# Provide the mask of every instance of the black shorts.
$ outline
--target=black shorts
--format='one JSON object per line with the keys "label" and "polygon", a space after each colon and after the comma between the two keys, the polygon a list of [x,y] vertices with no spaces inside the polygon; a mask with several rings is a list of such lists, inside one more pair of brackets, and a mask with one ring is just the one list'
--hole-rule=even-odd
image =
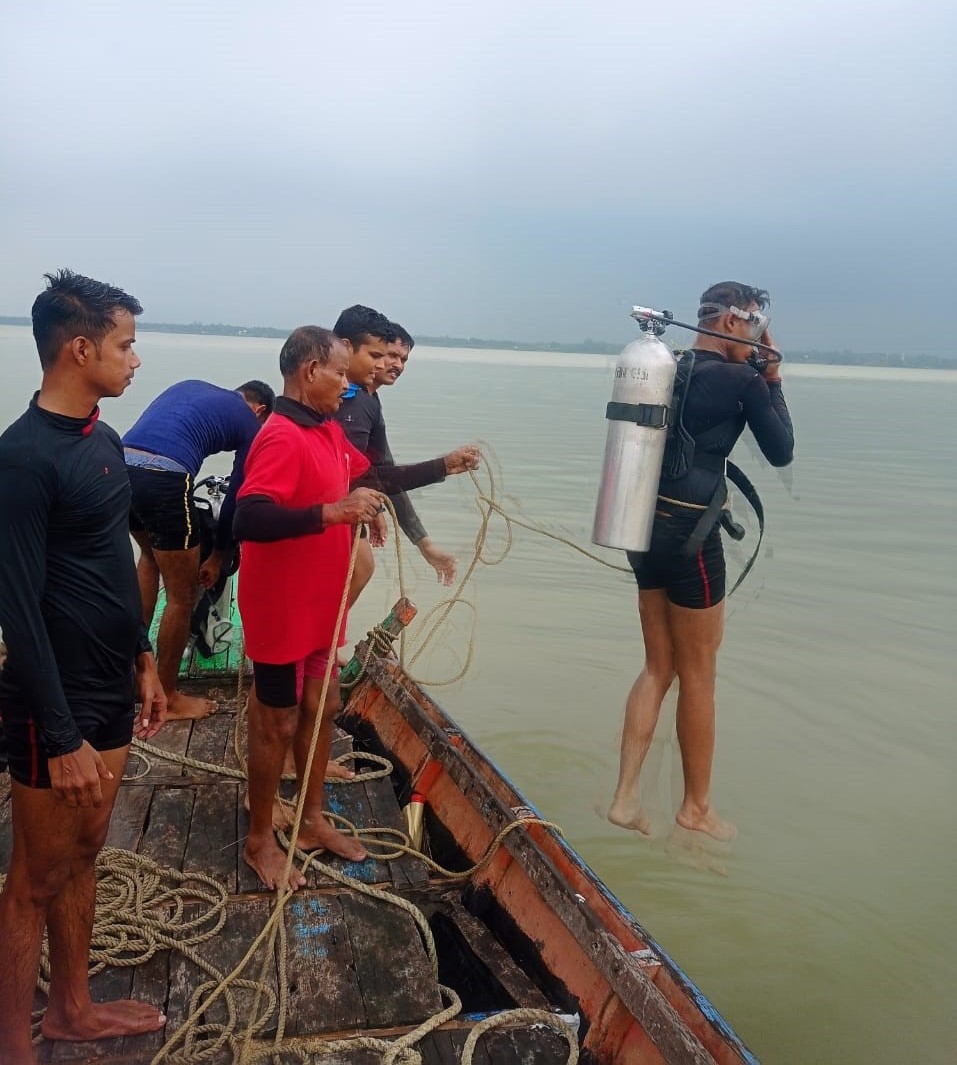
{"label": "black shorts", "polygon": [[193,498],[193,480],[189,473],[129,466],[128,470],[132,491],[130,518],[130,532],[145,532],[153,549],[161,551],[187,550],[199,544],[199,521]]}
{"label": "black shorts", "polygon": [[664,589],[669,601],[679,606],[695,609],[703,609],[719,604],[726,595],[726,569],[719,527],[717,523],[696,554],[689,558],[682,551],[702,512],[659,501],[649,551],[643,553],[627,552],[628,559],[634,571],[639,590]]}
{"label": "black shorts", "polygon": [[[305,678],[323,678],[328,670],[330,652],[322,650],[312,653],[301,660],[283,664],[267,664],[253,661],[253,671],[257,698],[264,706],[277,709],[298,706],[301,700]],[[339,673],[338,665],[333,661],[330,677],[332,681],[337,681]]]}
{"label": "black shorts", "polygon": [[[35,724],[27,704],[17,699],[5,697],[0,705],[9,771],[12,778],[22,785],[35,788],[47,789],[51,787],[46,754],[43,750]],[[132,697],[127,699],[124,694],[122,698],[84,702],[70,700],[70,708],[84,740],[100,752],[123,748],[131,743],[134,729],[134,706]]]}

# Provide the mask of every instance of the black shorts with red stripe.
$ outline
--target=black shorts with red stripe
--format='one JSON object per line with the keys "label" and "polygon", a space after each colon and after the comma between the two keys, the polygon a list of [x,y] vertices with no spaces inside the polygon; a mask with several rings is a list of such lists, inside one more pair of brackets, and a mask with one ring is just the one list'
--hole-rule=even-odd
{"label": "black shorts with red stripe", "polygon": [[669,601],[676,605],[693,609],[703,609],[719,604],[726,595],[726,569],[719,525],[715,526],[695,555],[689,557],[682,551],[701,514],[700,510],[677,506],[659,499],[649,551],[642,553],[628,552],[628,559],[634,571],[639,590],[664,589]]}
{"label": "black shorts with red stripe", "polygon": [[[14,781],[29,787],[47,788],[51,786],[47,759],[29,707],[18,698],[3,697],[0,707],[9,772]],[[71,699],[70,709],[83,738],[96,750],[101,752],[123,748],[131,743],[134,725],[134,706],[132,698],[123,693],[121,698],[97,699],[83,704]]]}

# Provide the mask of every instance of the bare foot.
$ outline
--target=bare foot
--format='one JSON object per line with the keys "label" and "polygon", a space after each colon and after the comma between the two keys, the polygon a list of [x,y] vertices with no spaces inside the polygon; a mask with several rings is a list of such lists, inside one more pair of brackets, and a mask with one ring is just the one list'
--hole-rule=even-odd
{"label": "bare foot", "polygon": [[607,818],[610,822],[620,827],[637,831],[643,835],[650,837],[652,832],[650,821],[642,812],[637,803],[620,800],[616,798],[608,811]]}
{"label": "bare foot", "polygon": [[92,1007],[73,1017],[61,1014],[52,1007],[48,1008],[41,1024],[41,1030],[44,1038],[49,1040],[90,1041],[103,1038],[142,1034],[160,1029],[166,1024],[166,1016],[155,1006],[134,1000],[119,1000],[105,1003],[93,1003]]}
{"label": "bare foot", "polygon": [[308,822],[303,818],[296,846],[305,853],[315,850],[325,850],[351,861],[363,861],[367,856],[367,852],[358,839],[351,835],[347,835],[334,828],[324,817],[320,817],[317,823]]}
{"label": "bare foot", "polygon": [[[248,836],[243,855],[244,860],[256,873],[265,887],[273,891],[285,881],[283,875],[286,864],[287,856],[278,845],[272,835],[260,841]],[[289,870],[288,883],[293,891],[305,885],[306,879],[300,870],[293,864]]]}
{"label": "bare foot", "polygon": [[352,780],[355,776],[355,772],[342,763],[331,760],[327,764],[325,776],[326,780],[334,779],[341,780]]}
{"label": "bare foot", "polygon": [[[287,832],[293,821],[293,813],[291,809],[283,805],[278,797],[273,799],[272,810],[272,827],[274,831],[278,831]],[[244,807],[247,812],[250,810],[249,803],[248,790],[244,796]]]}
{"label": "bare foot", "polygon": [[190,695],[176,691],[168,701],[167,720],[196,720],[204,718],[215,712],[218,708],[218,703],[212,700]]}
{"label": "bare foot", "polygon": [[734,824],[719,817],[712,808],[708,807],[703,810],[699,808],[688,808],[682,806],[675,818],[678,825],[690,831],[702,832],[721,842],[730,842],[737,836],[737,830]]}

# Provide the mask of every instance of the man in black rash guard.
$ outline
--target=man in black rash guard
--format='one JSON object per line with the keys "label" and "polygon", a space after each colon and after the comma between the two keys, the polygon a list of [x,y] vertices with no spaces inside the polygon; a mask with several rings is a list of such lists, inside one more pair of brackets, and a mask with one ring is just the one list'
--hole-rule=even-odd
{"label": "man in black rash guard", "polygon": [[702,295],[698,321],[708,329],[730,335],[728,341],[699,333],[694,347],[695,357],[682,415],[683,427],[696,440],[695,463],[680,479],[661,478],[650,550],[628,555],[639,587],[639,607],[646,662],[627,699],[618,785],[607,817],[615,824],[649,834],[650,825],[639,807],[639,773],[652,739],[663,699],[674,680],[678,679],[677,729],[686,790],[675,820],[681,826],[727,841],[736,833],[733,825],[719,817],[711,805],[710,788],[715,735],[714,692],[717,654],[724,631],[725,565],[718,523],[714,525],[696,552],[684,548],[717,489],[723,492],[723,463],[746,426],[771,464],[784,467],[792,461],[794,441],[790,416],[783,396],[778,362],[771,362],[761,371],[750,363],[755,340],[774,347],[763,312],[769,304],[767,291],[728,281],[711,287]]}
{"label": "man in black rash guard", "polygon": [[[406,331],[372,308],[354,304],[341,313],[333,330],[347,345],[350,352],[349,385],[336,416],[352,445],[364,454],[375,467],[382,468],[394,463],[388,443],[381,403],[376,393],[388,370],[392,368],[391,384],[398,378],[408,357],[410,337]],[[406,493],[389,491],[389,495],[401,527],[436,571],[442,582],[449,585],[454,578],[455,559],[433,547]],[[350,590],[349,606],[353,605],[373,575],[375,564],[371,547],[383,546],[389,526],[384,513],[370,524],[368,537],[360,543]],[[404,360],[399,354],[404,344]]]}
{"label": "man in black rash guard", "polygon": [[[415,342],[411,335],[399,323],[391,322],[391,338],[387,339],[385,358],[377,362],[372,384],[344,400],[338,416],[351,443],[370,458],[374,464],[395,464],[388,440],[379,391],[381,387],[394,385],[403,373]],[[445,586],[451,585],[456,576],[456,558],[435,545],[421,521],[408,494],[401,492],[390,497],[399,527],[437,574],[438,580]]]}
{"label": "man in black rash guard", "polygon": [[[145,1033],[162,1027],[166,1019],[156,1007],[135,1001],[91,1002],[87,972],[96,890],[94,861],[104,842],[133,734],[149,739],[162,724],[166,703],[140,616],[140,600],[128,527],[130,488],[120,440],[99,418],[99,399],[123,394],[140,362],[133,348],[139,303],[120,289],[62,270],[33,304],[33,328],[43,372],[41,387],[25,413],[0,436],[0,623],[9,654],[0,681],[0,700],[12,779],[13,852],[0,901],[0,935],[5,949],[0,971],[0,1062],[22,1065],[36,1061],[31,1043],[31,1014],[44,929],[49,937],[51,980],[48,1004],[41,1028],[45,1038],[76,1041]],[[134,697],[138,694],[143,709],[134,724]]]}

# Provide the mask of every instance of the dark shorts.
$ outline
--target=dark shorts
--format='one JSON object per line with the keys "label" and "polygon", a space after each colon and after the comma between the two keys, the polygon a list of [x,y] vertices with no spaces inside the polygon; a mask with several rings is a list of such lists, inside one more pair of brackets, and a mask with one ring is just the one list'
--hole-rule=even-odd
{"label": "dark shorts", "polygon": [[[316,651],[300,661],[277,665],[253,662],[253,670],[257,697],[264,706],[275,708],[286,708],[298,705],[302,697],[304,678],[324,678],[328,663],[329,651]],[[331,679],[336,681],[339,673],[338,664],[333,664]]]}
{"label": "dark shorts", "polygon": [[199,522],[192,494],[193,488],[192,477],[188,473],[129,466],[128,470],[132,491],[130,518],[130,532],[145,532],[153,549],[161,551],[186,550],[199,544]]}
{"label": "dark shorts", "polygon": [[[22,785],[35,788],[47,789],[51,786],[46,755],[41,746],[38,733],[28,706],[19,700],[5,697],[0,705],[9,771],[12,778]],[[99,752],[121,749],[132,742],[134,723],[134,705],[132,699],[121,700],[100,701],[83,704],[71,699],[71,711],[84,739]]]}
{"label": "dark shorts", "polygon": [[682,549],[702,513],[659,501],[649,552],[640,553],[628,552],[628,559],[634,571],[639,590],[664,589],[669,601],[679,606],[695,609],[703,609],[719,604],[726,595],[726,570],[719,524],[715,526],[696,554],[689,558],[683,553]]}

